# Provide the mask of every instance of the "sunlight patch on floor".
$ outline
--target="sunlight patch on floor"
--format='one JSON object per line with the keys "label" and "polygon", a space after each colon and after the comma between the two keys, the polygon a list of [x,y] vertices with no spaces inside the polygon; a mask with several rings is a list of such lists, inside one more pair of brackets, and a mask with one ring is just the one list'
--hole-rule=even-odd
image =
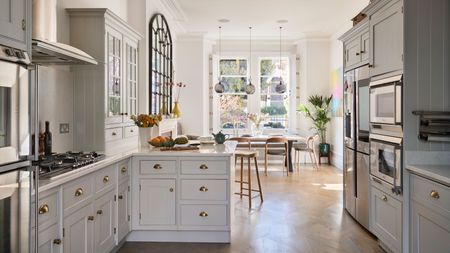
{"label": "sunlight patch on floor", "polygon": [[343,185],[342,183],[332,184],[313,183],[311,184],[314,186],[318,186],[325,190],[340,191],[344,190],[343,189]]}

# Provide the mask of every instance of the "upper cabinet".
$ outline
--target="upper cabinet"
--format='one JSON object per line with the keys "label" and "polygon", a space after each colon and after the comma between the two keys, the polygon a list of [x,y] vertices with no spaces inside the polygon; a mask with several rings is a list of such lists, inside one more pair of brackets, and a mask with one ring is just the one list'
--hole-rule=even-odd
{"label": "upper cabinet", "polygon": [[108,9],[66,9],[70,17],[70,30],[71,44],[90,54],[99,62],[98,66],[73,66],[72,70],[74,74],[75,119],[75,149],[107,151],[113,153],[137,147],[137,140],[138,130],[129,116],[137,114],[137,99],[139,58],[138,60],[139,40],[143,37],[126,23]]}
{"label": "upper cabinet", "polygon": [[31,0],[11,0],[9,1],[0,1],[0,44],[10,46],[18,49],[25,50],[29,50],[31,45]]}
{"label": "upper cabinet", "polygon": [[[403,73],[403,1],[389,1],[373,13],[369,15],[370,39],[370,65],[371,69],[370,73],[371,77],[379,77],[381,78]],[[379,1],[383,3],[387,1]]]}
{"label": "upper cabinet", "polygon": [[368,64],[369,60],[369,27],[366,19],[359,24],[340,38],[344,44],[344,67],[346,71],[352,69]]}

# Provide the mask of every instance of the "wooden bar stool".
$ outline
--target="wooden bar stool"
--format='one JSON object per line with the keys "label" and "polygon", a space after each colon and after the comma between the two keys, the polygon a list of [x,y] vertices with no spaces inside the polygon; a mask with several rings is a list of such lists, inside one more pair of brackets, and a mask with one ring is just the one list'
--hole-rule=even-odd
{"label": "wooden bar stool", "polygon": [[[259,171],[257,161],[257,152],[250,150],[236,150],[235,155],[236,159],[240,157],[241,163],[240,179],[235,181],[240,184],[240,191],[234,194],[240,195],[240,199],[243,196],[249,196],[249,210],[252,206],[252,199],[259,196],[262,204],[263,200],[263,196],[261,184],[259,175]],[[251,159],[253,158],[255,165],[256,175],[257,177],[258,189],[253,189],[251,179]],[[244,166],[244,158],[248,159],[247,160],[248,166],[248,181],[244,181],[243,177],[244,173],[243,174]],[[252,192],[257,192],[260,193],[252,197]],[[244,187],[244,184],[247,184],[247,188]],[[247,190],[247,194],[244,193],[244,190]]]}

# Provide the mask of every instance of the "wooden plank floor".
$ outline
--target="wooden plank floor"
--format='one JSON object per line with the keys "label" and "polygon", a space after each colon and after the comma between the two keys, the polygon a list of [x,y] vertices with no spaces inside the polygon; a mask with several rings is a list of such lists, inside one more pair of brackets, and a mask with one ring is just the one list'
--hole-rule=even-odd
{"label": "wooden plank floor", "polygon": [[300,164],[300,171],[292,174],[288,177],[282,176],[281,171],[270,170],[268,176],[262,176],[264,203],[260,205],[259,198],[255,198],[252,211],[248,211],[248,203],[246,199],[240,200],[238,195],[234,195],[235,207],[235,212],[232,222],[232,244],[172,243],[125,243],[119,252],[124,253],[152,252],[165,253],[203,253],[300,253],[374,253],[383,252],[379,247],[374,237],[358,224],[343,210],[342,201],[342,172],[334,167],[323,165],[318,171],[307,165]]}

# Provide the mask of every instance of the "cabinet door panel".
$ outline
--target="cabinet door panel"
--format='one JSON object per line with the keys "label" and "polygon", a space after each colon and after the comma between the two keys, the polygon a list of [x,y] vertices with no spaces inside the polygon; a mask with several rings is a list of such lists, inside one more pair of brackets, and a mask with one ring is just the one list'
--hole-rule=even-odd
{"label": "cabinet door panel", "polygon": [[125,78],[125,88],[126,86],[125,93],[126,91],[125,108],[126,114],[124,118],[124,122],[132,122],[130,115],[137,115],[138,88],[137,83],[138,85],[138,59],[137,42],[131,40],[127,38],[124,38],[125,50],[125,57],[126,55],[125,63],[126,67]]}
{"label": "cabinet door panel", "polygon": [[370,40],[369,31],[365,32],[361,35],[361,60],[362,62],[370,60],[369,59]]}
{"label": "cabinet door panel", "polygon": [[348,69],[353,67],[359,64],[361,60],[361,54],[360,56],[361,47],[360,40],[360,36],[358,36],[352,40],[345,43],[345,68]]}
{"label": "cabinet door panel", "polygon": [[175,210],[175,180],[167,179],[142,179],[140,182],[140,225],[176,225]]}
{"label": "cabinet door panel", "polygon": [[26,16],[27,0],[0,0],[0,44],[8,44],[23,50],[27,50],[26,41],[26,28],[28,27],[22,28],[22,19],[25,23],[23,24],[26,25],[26,22],[31,22],[28,20],[26,20]]}
{"label": "cabinet door panel", "polygon": [[110,192],[95,200],[95,206],[94,237],[95,253],[108,252],[111,250],[114,245],[114,212],[115,208],[114,195],[114,191],[110,191]]}
{"label": "cabinet door panel", "polygon": [[371,76],[375,76],[385,74],[403,69],[403,24],[402,1],[399,1],[395,3],[388,5],[371,16],[370,24],[371,56],[371,62],[372,66],[371,71]]}
{"label": "cabinet door panel", "polygon": [[59,230],[57,224],[55,224],[41,231],[39,231],[39,234],[38,253],[57,253],[61,252],[61,243],[58,244],[55,240],[59,240],[60,239],[59,234]]}
{"label": "cabinet door panel", "polygon": [[89,253],[93,252],[93,221],[88,219],[89,216],[92,215],[92,205],[88,204],[73,212],[71,214],[64,218],[64,227],[65,233],[63,245],[64,249],[64,253]]}
{"label": "cabinet door panel", "polygon": [[129,206],[130,208],[129,199],[129,190],[128,192],[129,183],[130,182],[126,181],[118,186],[118,192],[118,227],[117,225],[118,233],[118,240],[119,242],[127,235],[130,230],[130,220],[129,222],[130,211]]}
{"label": "cabinet door panel", "polygon": [[447,252],[450,248],[450,217],[445,217],[433,211],[414,201],[412,202],[412,234],[413,237],[411,241],[413,245],[413,253],[436,253]]}

